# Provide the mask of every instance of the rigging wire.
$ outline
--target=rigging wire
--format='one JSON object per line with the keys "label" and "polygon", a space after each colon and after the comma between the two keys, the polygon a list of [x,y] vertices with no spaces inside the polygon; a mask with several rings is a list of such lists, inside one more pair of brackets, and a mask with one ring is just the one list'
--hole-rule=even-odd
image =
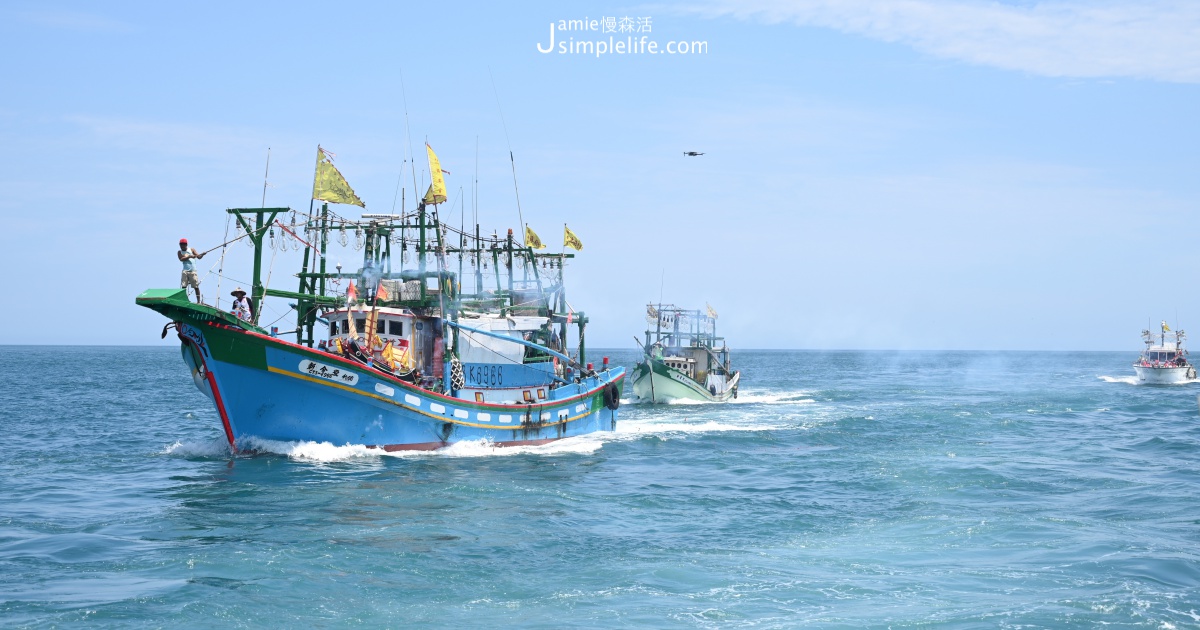
{"label": "rigging wire", "polygon": [[[262,327],[269,329],[285,317],[291,313],[292,309],[287,309],[289,310],[285,312],[273,321]],[[270,309],[274,311],[276,309]]]}
{"label": "rigging wire", "polygon": [[[413,181],[414,185],[414,199],[419,207],[420,203],[420,195],[416,180],[415,156],[411,147],[411,136],[407,106],[406,93],[406,89],[403,77],[402,69],[398,69],[402,90],[402,102],[405,112],[405,123],[406,141],[408,152],[408,156],[411,161]],[[404,209],[402,206],[402,214]]]}
{"label": "rigging wire", "polygon": [[[265,291],[269,286],[273,272],[273,268],[278,250],[272,249],[271,261],[269,267],[267,279],[263,286],[264,288],[264,292],[260,304],[265,305],[267,297]],[[255,316],[256,321],[259,315],[256,311]]]}
{"label": "rigging wire", "polygon": [[251,283],[247,281],[241,281],[234,278],[230,276],[218,274],[219,278],[224,278],[222,279],[228,280],[238,285],[250,285]]}
{"label": "rigging wire", "polygon": [[217,280],[217,300],[215,307],[220,309],[221,281],[223,270],[223,266],[227,249],[229,242],[228,236],[230,223],[233,215],[227,213],[227,219],[225,229],[224,238],[225,242],[221,244],[221,254],[218,261]]}
{"label": "rigging wire", "polygon": [[526,227],[524,221],[519,196],[519,190],[517,184],[517,178],[515,170],[515,159],[513,155],[510,138],[507,130],[506,123],[492,72],[489,65],[488,70],[501,119],[510,155],[510,162],[512,170],[514,183],[514,189],[519,216],[520,226],[523,230]]}

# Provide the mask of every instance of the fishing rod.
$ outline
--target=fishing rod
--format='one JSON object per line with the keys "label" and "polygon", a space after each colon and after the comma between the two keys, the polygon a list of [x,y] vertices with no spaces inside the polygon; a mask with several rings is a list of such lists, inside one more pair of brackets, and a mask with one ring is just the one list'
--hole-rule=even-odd
{"label": "fishing rod", "polygon": [[229,240],[214,247],[199,253],[198,256],[203,256],[215,250],[237,241],[250,235],[250,232],[247,232],[233,239]]}

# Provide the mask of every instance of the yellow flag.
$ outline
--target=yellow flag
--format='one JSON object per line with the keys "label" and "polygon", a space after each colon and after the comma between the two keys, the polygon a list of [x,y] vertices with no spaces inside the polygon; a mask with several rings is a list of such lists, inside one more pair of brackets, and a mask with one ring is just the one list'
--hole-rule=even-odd
{"label": "yellow flag", "polygon": [[402,368],[406,370],[412,370],[415,366],[414,358],[407,345],[402,345],[399,358],[397,361]]}
{"label": "yellow flag", "polygon": [[393,346],[391,341],[388,341],[384,347],[381,354],[381,358],[388,366],[390,368],[394,370],[396,367],[396,363]]}
{"label": "yellow flag", "polygon": [[434,152],[428,143],[426,143],[429,165],[431,176],[431,184],[423,201],[427,204],[437,204],[444,203],[447,199],[444,179],[439,160]]}
{"label": "yellow flag", "polygon": [[1162,331],[1165,332],[1170,332],[1170,329],[1165,320],[1161,322]]}
{"label": "yellow flag", "polygon": [[564,247],[570,247],[578,251],[582,251],[582,243],[578,237],[564,224]]}
{"label": "yellow flag", "polygon": [[[366,327],[362,334],[372,337],[377,329],[377,325],[378,311],[373,308],[366,319]],[[378,343],[378,337],[374,337],[376,343]]]}
{"label": "yellow flag", "polygon": [[707,314],[710,318],[714,319],[718,319],[718,314],[707,302],[706,305]]}
{"label": "yellow flag", "polygon": [[546,247],[540,240],[536,233],[526,224],[525,231],[525,246],[535,249],[545,249]]}
{"label": "yellow flag", "polygon": [[365,204],[355,193],[345,179],[332,163],[328,153],[319,146],[313,190],[313,199],[336,203],[360,206],[365,208]]}

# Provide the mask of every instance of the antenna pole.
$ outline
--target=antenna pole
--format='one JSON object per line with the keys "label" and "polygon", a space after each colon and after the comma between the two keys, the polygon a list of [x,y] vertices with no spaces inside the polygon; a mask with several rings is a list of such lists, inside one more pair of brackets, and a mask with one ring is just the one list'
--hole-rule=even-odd
{"label": "antenna pole", "polygon": [[512,152],[511,141],[508,134],[506,124],[495,83],[489,65],[489,76],[491,80],[498,108],[502,122],[502,126],[505,132],[506,140],[510,155],[510,163],[512,170],[514,182],[514,189],[519,216],[519,224],[524,226],[525,224],[519,198],[519,190],[517,184],[517,178],[515,170],[515,159]]}
{"label": "antenna pole", "polygon": [[475,173],[473,191],[473,223],[478,223],[478,173],[479,151],[479,138],[477,134],[476,142]]}
{"label": "antenna pole", "polygon": [[264,180],[261,207],[265,209],[265,199],[266,191],[268,186],[269,166],[271,148],[268,146],[268,152],[266,162],[266,166],[264,174]]}
{"label": "antenna pole", "polygon": [[405,111],[405,119],[406,141],[408,147],[409,157],[413,158],[412,162],[412,173],[414,185],[414,191],[415,199],[420,199],[419,192],[416,181],[415,158],[411,148],[411,135],[409,125],[409,121],[406,98],[406,91],[403,78],[402,69],[400,69],[399,74],[402,87],[402,100]]}
{"label": "antenna pole", "polygon": [[397,180],[396,189],[394,193],[394,198],[393,202],[392,213],[394,214],[396,202],[399,197],[403,171],[404,165],[408,161],[405,159],[399,172]]}

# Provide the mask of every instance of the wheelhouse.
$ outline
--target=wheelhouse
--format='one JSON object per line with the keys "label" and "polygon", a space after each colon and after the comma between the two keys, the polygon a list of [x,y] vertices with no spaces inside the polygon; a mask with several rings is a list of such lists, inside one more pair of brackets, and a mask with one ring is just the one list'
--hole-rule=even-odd
{"label": "wheelhouse", "polygon": [[337,339],[348,341],[351,336],[352,320],[355,336],[364,338],[371,337],[379,339],[383,342],[411,342],[417,318],[410,310],[380,307],[372,314],[371,310],[343,309],[326,312],[323,316],[329,323],[329,331],[328,342]]}

